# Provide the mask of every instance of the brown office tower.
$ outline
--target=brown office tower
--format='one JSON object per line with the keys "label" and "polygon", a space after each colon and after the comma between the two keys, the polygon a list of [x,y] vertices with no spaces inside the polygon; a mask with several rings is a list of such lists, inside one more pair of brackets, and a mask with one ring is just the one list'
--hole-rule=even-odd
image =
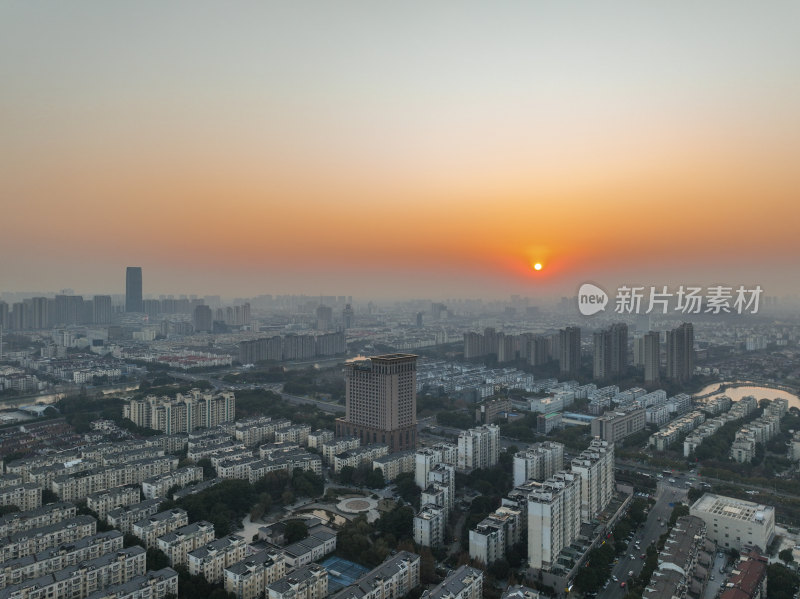
{"label": "brown office tower", "polygon": [[404,354],[388,354],[348,362],[345,366],[346,396],[346,416],[336,420],[336,436],[357,436],[363,445],[372,444],[387,444],[391,453],[416,448],[416,355]]}

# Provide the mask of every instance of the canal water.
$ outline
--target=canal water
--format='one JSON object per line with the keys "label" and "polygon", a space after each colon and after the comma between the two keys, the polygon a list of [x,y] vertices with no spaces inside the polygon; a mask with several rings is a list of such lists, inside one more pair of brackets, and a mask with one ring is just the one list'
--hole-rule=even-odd
{"label": "canal water", "polygon": [[746,385],[730,387],[718,393],[712,393],[716,390],[725,385],[737,384],[732,382],[715,383],[702,389],[694,395],[702,396],[708,394],[713,394],[708,397],[714,397],[724,395],[730,397],[732,401],[738,401],[747,396],[752,396],[759,400],[763,398],[769,399],[782,398],[786,399],[789,403],[789,407],[795,407],[800,409],[800,398],[796,395],[786,391],[763,386],[751,385]]}

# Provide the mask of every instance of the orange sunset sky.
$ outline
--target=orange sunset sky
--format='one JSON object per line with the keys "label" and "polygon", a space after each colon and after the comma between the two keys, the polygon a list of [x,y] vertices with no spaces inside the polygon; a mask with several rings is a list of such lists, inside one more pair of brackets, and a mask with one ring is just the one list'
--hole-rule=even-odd
{"label": "orange sunset sky", "polygon": [[800,239],[800,2],[713,1],[693,4],[665,2],[396,2],[78,2],[50,3],[11,0],[0,5],[0,292],[74,289],[79,293],[122,293],[125,265],[143,266],[145,293],[216,293],[229,297],[273,293],[319,293],[373,297],[498,297],[572,294],[585,279],[605,284],[761,284],[769,296],[797,292]]}

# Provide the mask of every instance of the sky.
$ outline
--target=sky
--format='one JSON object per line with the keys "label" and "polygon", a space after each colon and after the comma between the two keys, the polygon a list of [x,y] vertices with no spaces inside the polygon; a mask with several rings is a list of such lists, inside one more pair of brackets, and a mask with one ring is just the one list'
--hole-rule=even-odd
{"label": "sky", "polygon": [[800,2],[618,2],[135,2],[76,1],[67,3],[5,0],[0,9],[0,291],[75,289],[79,292],[122,293],[126,265],[143,267],[145,293],[212,293],[230,297],[275,293],[337,294],[364,297],[530,297],[574,293],[585,279],[604,284],[760,284],[769,295],[797,292],[800,208]]}

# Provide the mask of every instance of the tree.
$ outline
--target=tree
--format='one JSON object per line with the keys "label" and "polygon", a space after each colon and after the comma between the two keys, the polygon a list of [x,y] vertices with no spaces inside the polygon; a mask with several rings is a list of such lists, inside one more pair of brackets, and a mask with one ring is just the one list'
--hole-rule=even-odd
{"label": "tree", "polygon": [[197,466],[202,467],[203,471],[203,476],[205,480],[209,480],[217,477],[217,472],[209,458],[203,458],[197,461]]}
{"label": "tree", "polygon": [[368,488],[376,489],[385,487],[385,482],[382,471],[379,469],[375,468],[366,476],[365,483]]}
{"label": "tree", "polygon": [[800,577],[785,566],[777,563],[771,563],[767,569],[767,599],[792,599],[800,583]]}
{"label": "tree", "polygon": [[355,468],[351,466],[345,466],[340,469],[339,475],[339,481],[344,484],[351,484],[353,481],[353,475],[355,472]]}
{"label": "tree", "polygon": [[170,566],[169,558],[167,556],[163,551],[157,548],[149,548],[146,552],[146,566],[147,570],[159,570]]}
{"label": "tree", "polygon": [[296,520],[290,520],[286,522],[284,534],[287,544],[291,544],[301,540],[308,536],[308,532],[307,525],[301,520],[294,519]]}
{"label": "tree", "polygon": [[778,557],[788,565],[793,561],[794,561],[792,549],[788,548],[779,552]]}
{"label": "tree", "polygon": [[510,572],[510,565],[506,559],[498,559],[491,563],[488,568],[489,573],[497,579],[500,580],[505,580]]}

